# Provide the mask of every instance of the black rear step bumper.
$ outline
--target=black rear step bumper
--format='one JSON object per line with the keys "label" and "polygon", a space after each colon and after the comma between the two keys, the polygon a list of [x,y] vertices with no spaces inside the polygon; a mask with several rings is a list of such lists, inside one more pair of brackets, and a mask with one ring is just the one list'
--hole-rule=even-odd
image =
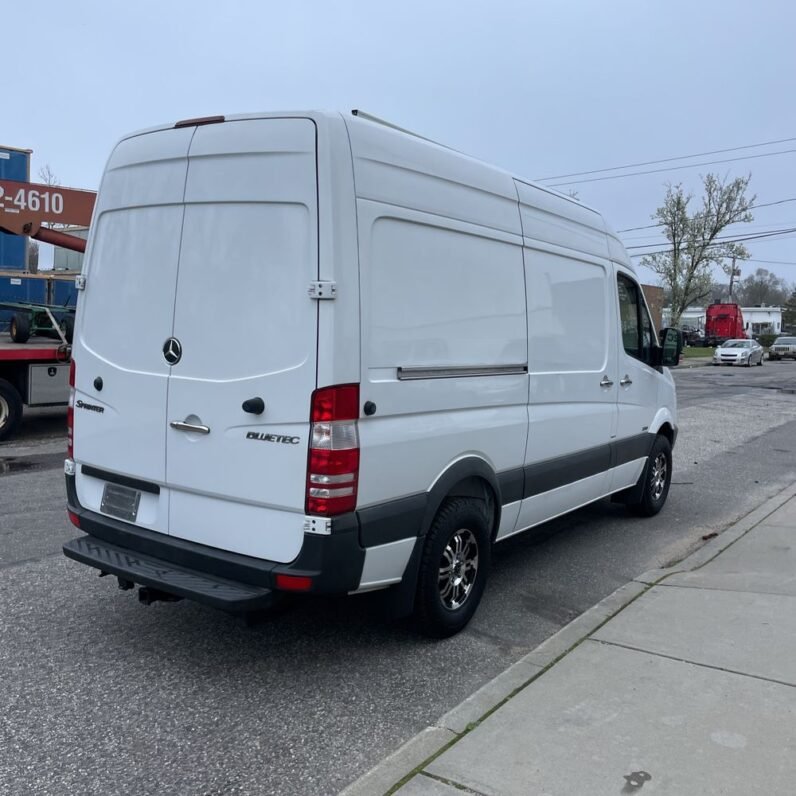
{"label": "black rear step bumper", "polygon": [[92,536],[84,536],[64,543],[63,552],[67,557],[133,583],[159,590],[175,596],[184,597],[230,612],[244,613],[268,608],[274,602],[274,594],[271,589],[261,586],[247,585],[191,570],[114,545]]}
{"label": "black rear step bumper", "polygon": [[215,548],[148,530],[83,508],[78,501],[74,476],[66,476],[68,509],[79,518],[80,529],[88,535],[66,543],[62,550],[67,557],[138,584],[234,612],[256,611],[273,600],[277,574],[311,577],[310,594],[346,593],[358,589],[365,559],[365,549],[360,545],[358,517],[354,512],[333,519],[331,533],[326,535],[305,534],[301,551],[294,561],[286,564],[256,558]]}

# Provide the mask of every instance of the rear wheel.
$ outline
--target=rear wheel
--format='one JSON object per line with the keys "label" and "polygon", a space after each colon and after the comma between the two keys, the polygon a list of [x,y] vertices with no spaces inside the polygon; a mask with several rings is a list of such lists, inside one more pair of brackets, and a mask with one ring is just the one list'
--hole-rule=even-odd
{"label": "rear wheel", "polygon": [[22,402],[21,397],[15,387],[7,381],[0,379],[0,441],[9,438],[16,430],[21,422],[22,412]]}
{"label": "rear wheel", "polygon": [[671,483],[672,464],[671,445],[668,439],[661,435],[657,435],[642,475],[643,483],[643,490],[640,500],[631,507],[636,514],[649,517],[657,514],[665,503]]}
{"label": "rear wheel", "polygon": [[420,630],[427,635],[440,638],[451,636],[463,629],[475,613],[486,585],[491,555],[490,525],[483,502],[467,498],[454,498],[446,501],[438,513],[427,535],[419,572],[416,605],[416,617]]}
{"label": "rear wheel", "polygon": [[24,313],[16,313],[12,318],[10,324],[10,335],[13,342],[20,343],[24,343],[30,338],[31,330],[31,323],[30,316]]}

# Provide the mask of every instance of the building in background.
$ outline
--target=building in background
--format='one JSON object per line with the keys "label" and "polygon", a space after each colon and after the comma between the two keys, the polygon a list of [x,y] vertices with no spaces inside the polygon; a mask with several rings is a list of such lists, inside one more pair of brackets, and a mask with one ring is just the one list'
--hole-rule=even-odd
{"label": "building in background", "polygon": [[641,286],[643,292],[652,316],[652,321],[656,330],[663,328],[664,290],[662,287],[643,284]]}
{"label": "building in background", "polygon": [[[53,247],[53,259],[52,268],[56,271],[70,271],[78,273],[82,270],[83,253],[57,246]],[[58,230],[73,236],[86,240],[88,236],[89,231],[88,227],[73,227],[69,226]]]}
{"label": "building in background", "polygon": [[[779,334],[782,330],[782,308],[770,306],[756,306],[752,307],[741,307],[744,323],[744,329],[748,335],[769,334]],[[680,326],[689,326],[699,330],[704,330],[705,324],[706,309],[702,307],[690,307],[681,315]],[[663,309],[664,324],[672,316],[668,307]]]}

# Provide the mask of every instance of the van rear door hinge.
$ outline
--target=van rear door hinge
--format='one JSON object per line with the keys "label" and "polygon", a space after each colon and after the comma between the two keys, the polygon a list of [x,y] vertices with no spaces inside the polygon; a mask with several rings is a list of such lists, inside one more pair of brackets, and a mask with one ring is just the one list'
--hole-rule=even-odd
{"label": "van rear door hinge", "polygon": [[77,290],[85,290],[86,284],[86,276],[81,274],[75,277],[75,286]]}
{"label": "van rear door hinge", "polygon": [[336,282],[332,281],[314,281],[310,283],[308,290],[308,294],[311,299],[318,300],[326,299],[328,300],[335,299],[337,287]]}

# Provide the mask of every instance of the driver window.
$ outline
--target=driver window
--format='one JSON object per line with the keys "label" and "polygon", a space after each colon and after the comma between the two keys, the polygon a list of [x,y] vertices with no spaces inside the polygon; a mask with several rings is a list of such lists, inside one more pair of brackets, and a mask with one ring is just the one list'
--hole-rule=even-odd
{"label": "driver window", "polygon": [[637,285],[621,273],[618,277],[618,291],[621,329],[623,344],[626,353],[636,358],[640,358],[641,350],[641,331],[639,323],[639,298]]}
{"label": "driver window", "polygon": [[647,363],[652,362],[652,349],[657,346],[655,331],[648,311],[637,283],[620,273],[617,278],[621,329],[622,334],[623,346],[627,354]]}

